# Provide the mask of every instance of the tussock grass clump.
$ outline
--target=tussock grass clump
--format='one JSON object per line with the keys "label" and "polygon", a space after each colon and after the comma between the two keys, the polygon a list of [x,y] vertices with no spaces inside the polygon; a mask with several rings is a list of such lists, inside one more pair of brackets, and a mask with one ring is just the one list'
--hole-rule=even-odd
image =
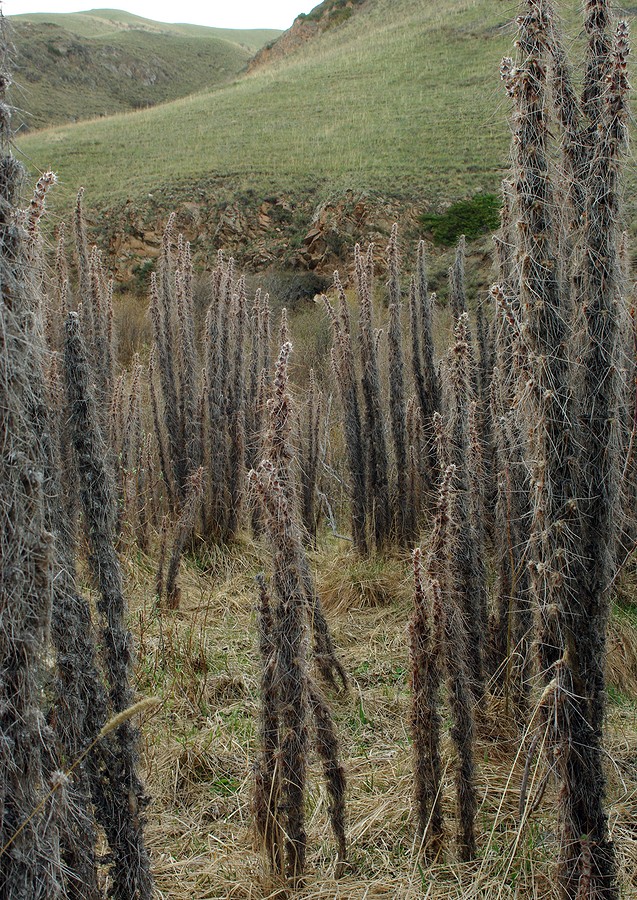
{"label": "tussock grass clump", "polygon": [[405,574],[403,556],[373,554],[362,559],[355,551],[339,552],[331,548],[331,557],[321,559],[321,565],[317,576],[320,592],[325,608],[335,614],[342,615],[349,613],[353,615],[369,610],[391,610],[396,604],[403,605],[411,595]]}

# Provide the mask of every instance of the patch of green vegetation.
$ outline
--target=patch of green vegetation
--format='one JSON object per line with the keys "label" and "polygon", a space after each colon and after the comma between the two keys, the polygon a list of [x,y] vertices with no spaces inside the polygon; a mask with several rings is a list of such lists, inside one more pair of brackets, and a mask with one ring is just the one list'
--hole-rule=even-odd
{"label": "patch of green vegetation", "polygon": [[239,792],[241,785],[240,781],[236,778],[232,776],[221,775],[208,782],[209,790],[214,794],[218,796],[228,797]]}
{"label": "patch of green vegetation", "polygon": [[613,614],[618,618],[628,622],[631,627],[637,628],[637,605],[630,594],[623,590],[616,598],[613,608]]}
{"label": "patch of green vegetation", "polygon": [[607,690],[609,700],[616,706],[623,708],[634,708],[637,704],[636,700],[614,685],[608,685]]}
{"label": "patch of green vegetation", "polygon": [[248,743],[252,743],[255,732],[255,725],[251,711],[247,711],[243,709],[234,708],[226,710],[219,710],[216,712],[217,726],[216,731],[226,733],[230,732],[235,736],[237,740]]}
{"label": "patch of green vegetation", "polygon": [[141,295],[146,291],[150,282],[150,274],[156,270],[156,260],[152,258],[144,260],[132,268],[133,282],[130,286],[131,289]]}
{"label": "patch of green vegetation", "polygon": [[368,684],[372,683],[380,685],[393,686],[406,684],[408,677],[408,673],[405,667],[399,664],[382,666],[378,666],[376,671],[369,661],[365,661],[355,668],[353,673],[356,678],[363,676]]}
{"label": "patch of green vegetation", "polygon": [[457,201],[441,214],[428,213],[423,214],[420,221],[424,230],[432,235],[434,243],[445,246],[451,246],[455,244],[461,235],[465,235],[468,240],[472,240],[483,234],[498,228],[501,203],[500,199],[496,194],[485,193],[476,195],[471,199]]}
{"label": "patch of green vegetation", "polygon": [[338,10],[334,10],[330,15],[328,19],[328,27],[336,27],[342,24],[352,16],[352,10],[349,8],[343,8]]}

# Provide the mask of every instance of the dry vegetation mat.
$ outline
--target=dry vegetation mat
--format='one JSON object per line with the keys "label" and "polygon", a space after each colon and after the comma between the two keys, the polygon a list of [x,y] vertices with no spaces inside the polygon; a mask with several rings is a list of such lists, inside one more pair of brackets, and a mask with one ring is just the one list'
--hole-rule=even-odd
{"label": "dry vegetation mat", "polygon": [[[516,726],[498,700],[485,707],[476,742],[478,813],[478,855],[472,863],[459,863],[452,849],[435,864],[424,863],[415,831],[411,736],[408,727],[410,702],[408,632],[412,593],[410,560],[400,557],[371,560],[365,564],[328,546],[312,558],[340,657],[352,680],[348,695],[330,698],[348,778],[347,809],[348,865],[342,878],[334,879],[336,856],[318,758],[311,759],[307,816],[309,840],[306,883],[299,897],[559,898],[553,875],[557,841],[554,813],[557,787],[551,775],[540,803],[537,790],[547,773],[535,757],[526,780],[526,811],[520,816],[521,791],[530,740],[546,735],[537,721],[522,746]],[[187,563],[182,579],[182,606],[179,614],[159,616],[147,599],[152,588],[152,564],[131,567],[129,578],[133,619],[139,626],[138,688],[142,693],[159,695],[164,702],[145,722],[144,770],[153,800],[147,834],[159,893],[167,898],[258,898],[283,896],[283,887],[269,876],[253,822],[251,804],[254,763],[258,757],[259,679],[256,608],[258,595],[253,576],[265,562],[258,547],[250,546],[226,560],[212,579]],[[637,809],[637,670],[635,663],[637,632],[620,608],[612,624],[609,672],[621,672],[621,688],[612,681],[606,746],[611,832],[619,852],[624,897],[636,892],[637,840],[634,826]],[[446,722],[443,749],[443,804],[450,831],[454,830],[452,751]]]}

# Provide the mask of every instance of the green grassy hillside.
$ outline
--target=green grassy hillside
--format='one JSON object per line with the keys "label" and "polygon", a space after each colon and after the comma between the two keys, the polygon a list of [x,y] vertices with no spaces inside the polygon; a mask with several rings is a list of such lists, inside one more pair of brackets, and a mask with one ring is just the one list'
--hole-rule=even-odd
{"label": "green grassy hillside", "polygon": [[257,48],[279,33],[271,31],[236,31],[185,25],[167,25],[113,10],[97,10],[88,13],[68,14],[34,14],[12,17],[12,38],[16,48],[15,83],[11,97],[18,110],[18,122],[24,127],[35,128],[54,123],[64,123],[152,106],[205,89],[213,89],[240,73]]}
{"label": "green grassy hillside", "polygon": [[[64,213],[80,185],[87,187],[87,200],[92,206],[120,208],[127,202],[136,210],[152,207],[154,216],[194,199],[223,196],[225,204],[236,200],[239,209],[257,209],[263,200],[313,197],[314,208],[325,199],[342,196],[346,191],[375,193],[426,209],[481,192],[496,192],[507,165],[509,104],[499,80],[500,57],[511,52],[514,5],[483,0],[440,0],[435,4],[415,0],[368,0],[343,24],[308,42],[300,51],[213,90],[152,109],[71,126],[51,128],[22,138],[18,146],[33,169],[52,167],[60,176],[55,209]],[[570,36],[580,31],[577,0],[561,4],[567,15],[566,29]]]}
{"label": "green grassy hillside", "polygon": [[209,37],[214,36],[238,44],[248,50],[254,52],[266,43],[276,38],[281,32],[275,29],[225,29],[181,23],[165,23],[147,19],[122,10],[106,9],[97,9],[78,13],[33,13],[14,16],[10,19],[14,23],[27,22],[55,24],[77,35],[89,38],[105,37],[128,30],[141,30],[153,33],[179,34],[189,36]]}

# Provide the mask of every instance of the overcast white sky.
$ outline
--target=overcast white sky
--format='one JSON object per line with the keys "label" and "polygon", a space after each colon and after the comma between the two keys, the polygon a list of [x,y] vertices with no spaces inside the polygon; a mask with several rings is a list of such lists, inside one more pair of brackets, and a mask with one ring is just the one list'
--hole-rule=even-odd
{"label": "overcast white sky", "polygon": [[218,0],[181,0],[177,3],[173,0],[132,0],[104,2],[83,0],[1,0],[3,15],[8,16],[29,12],[75,12],[93,8],[111,8],[122,9],[147,18],[168,22],[192,23],[225,28],[270,28],[287,29],[299,13],[308,13],[321,0],[226,0],[222,2]]}

